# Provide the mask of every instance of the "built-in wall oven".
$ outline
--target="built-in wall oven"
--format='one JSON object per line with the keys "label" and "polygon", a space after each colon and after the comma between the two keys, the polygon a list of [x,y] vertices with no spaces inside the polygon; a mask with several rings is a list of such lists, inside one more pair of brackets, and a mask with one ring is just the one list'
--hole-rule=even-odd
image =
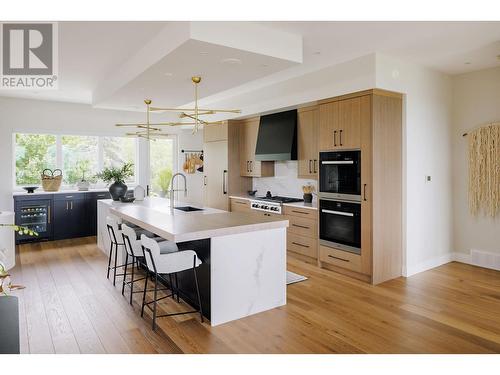
{"label": "built-in wall oven", "polygon": [[361,150],[353,150],[351,151],[325,152],[320,152],[319,188],[320,198],[339,199],[351,201],[361,201]]}
{"label": "built-in wall oven", "polygon": [[320,214],[320,244],[332,247],[337,249],[359,254],[361,254],[361,207],[360,202],[350,202],[325,199],[321,199],[319,204]]}
{"label": "built-in wall oven", "polygon": [[320,234],[320,241],[322,245],[354,253],[361,254],[361,150],[350,150],[348,151],[320,152],[319,186]]}

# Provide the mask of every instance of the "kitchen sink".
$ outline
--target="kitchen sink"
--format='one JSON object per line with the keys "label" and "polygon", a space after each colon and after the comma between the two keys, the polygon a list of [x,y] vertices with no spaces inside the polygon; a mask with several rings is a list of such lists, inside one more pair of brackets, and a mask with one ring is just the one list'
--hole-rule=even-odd
{"label": "kitchen sink", "polygon": [[190,206],[182,206],[178,207],[174,207],[175,209],[180,210],[186,212],[202,211],[203,209]]}

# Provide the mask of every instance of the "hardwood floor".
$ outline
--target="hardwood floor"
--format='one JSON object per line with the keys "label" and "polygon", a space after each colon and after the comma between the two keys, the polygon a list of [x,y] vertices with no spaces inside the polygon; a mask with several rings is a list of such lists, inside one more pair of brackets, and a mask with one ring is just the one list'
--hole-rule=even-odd
{"label": "hardwood floor", "polygon": [[[107,259],[95,245],[95,238],[82,239],[23,245],[18,248],[17,265],[12,274],[15,282],[25,285],[26,289],[15,292],[20,298],[21,347],[22,353],[500,353],[500,272],[457,263],[451,263],[406,279],[401,278],[373,286],[315,267],[292,258],[287,261],[289,270],[309,277],[308,281],[288,286],[288,302],[286,306],[216,327],[201,323],[196,315],[158,319],[158,331],[152,332],[150,316],[140,318],[140,295],[136,293],[133,308],[121,294],[121,284],[115,288],[105,276]],[[162,304],[162,310],[183,309],[167,298]]]}

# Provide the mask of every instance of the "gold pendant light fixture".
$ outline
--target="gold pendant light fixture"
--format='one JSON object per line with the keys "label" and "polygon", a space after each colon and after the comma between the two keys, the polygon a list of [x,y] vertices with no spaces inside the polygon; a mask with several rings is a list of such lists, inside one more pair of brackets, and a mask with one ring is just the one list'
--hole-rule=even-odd
{"label": "gold pendant light fixture", "polygon": [[[126,133],[127,136],[139,137],[148,139],[148,140],[169,135],[162,132],[162,126],[173,126],[194,125],[192,134],[195,134],[199,130],[200,125],[217,124],[221,124],[223,121],[207,121],[199,117],[202,116],[211,115],[219,113],[241,113],[241,110],[235,109],[231,109],[227,110],[223,109],[204,109],[198,107],[198,85],[201,81],[201,76],[193,76],[191,79],[194,85],[195,97],[194,104],[194,108],[174,108],[152,107],[151,105],[152,101],[148,99],[144,100],[146,107],[146,123],[119,123],[115,125],[118,127],[133,127],[137,129],[137,131]],[[151,112],[175,112],[179,113],[179,118],[183,119],[187,118],[191,120],[190,122],[166,122],[150,123],[150,116]]]}

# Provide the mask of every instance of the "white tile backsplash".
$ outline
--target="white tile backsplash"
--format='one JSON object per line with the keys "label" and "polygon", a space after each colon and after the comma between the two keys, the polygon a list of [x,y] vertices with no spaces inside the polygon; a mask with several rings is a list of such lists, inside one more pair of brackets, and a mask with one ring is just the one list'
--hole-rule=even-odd
{"label": "white tile backsplash", "polygon": [[315,186],[315,193],[317,190],[317,181],[308,179],[300,179],[297,177],[298,167],[298,161],[275,161],[275,176],[273,177],[253,178],[253,189],[258,191],[256,195],[259,196],[265,195],[267,191],[271,191],[272,195],[278,195],[298,198],[302,198],[303,194],[302,187],[304,185],[310,184]]}

